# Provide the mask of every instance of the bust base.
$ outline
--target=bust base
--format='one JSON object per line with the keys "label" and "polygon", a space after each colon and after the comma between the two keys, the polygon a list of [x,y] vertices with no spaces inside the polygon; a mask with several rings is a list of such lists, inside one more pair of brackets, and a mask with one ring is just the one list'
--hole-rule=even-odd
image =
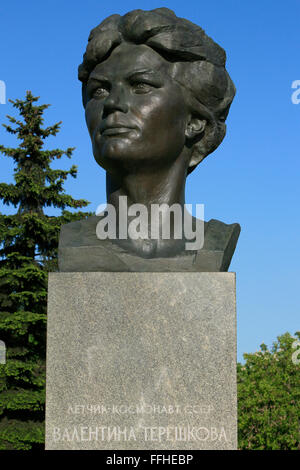
{"label": "bust base", "polygon": [[49,273],[47,346],[46,449],[154,450],[237,449],[236,342],[235,273]]}

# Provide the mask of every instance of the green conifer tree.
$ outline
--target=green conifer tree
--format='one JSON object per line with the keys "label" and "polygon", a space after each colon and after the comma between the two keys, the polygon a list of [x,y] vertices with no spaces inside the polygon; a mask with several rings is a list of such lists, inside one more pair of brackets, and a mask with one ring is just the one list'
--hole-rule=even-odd
{"label": "green conifer tree", "polygon": [[[65,155],[70,158],[75,148],[44,150],[44,140],[49,136],[55,136],[59,131],[61,122],[49,127],[43,128],[43,112],[49,105],[33,105],[40,97],[34,97],[28,90],[25,100],[10,101],[21,116],[20,120],[7,115],[11,125],[3,124],[7,132],[14,134],[21,144],[16,148],[10,148],[0,145],[0,154],[13,159],[15,164],[14,173],[15,184],[0,183],[0,200],[7,205],[13,205],[16,209],[15,215],[5,215],[0,212],[0,340],[5,342],[7,353],[6,364],[0,364],[0,449],[33,449],[44,448],[45,376],[45,344],[48,271],[57,271],[57,252],[59,231],[62,224],[84,218],[91,213],[78,212],[72,213],[65,208],[81,208],[89,205],[87,201],[74,199],[65,193],[63,186],[68,176],[76,177],[77,169],[74,165],[67,171],[51,169],[50,165],[52,161]],[[60,216],[48,216],[43,211],[48,207],[61,209]]]}

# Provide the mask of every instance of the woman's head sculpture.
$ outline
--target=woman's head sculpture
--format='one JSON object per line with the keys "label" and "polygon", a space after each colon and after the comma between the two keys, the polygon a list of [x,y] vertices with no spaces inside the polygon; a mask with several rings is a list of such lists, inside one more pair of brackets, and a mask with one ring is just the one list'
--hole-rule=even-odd
{"label": "woman's head sculpture", "polygon": [[[203,159],[217,148],[224,138],[226,130],[225,121],[235,94],[235,88],[225,68],[226,57],[225,51],[210,38],[205,33],[200,27],[185,19],[179,18],[169,9],[161,8],[152,11],[134,10],[123,16],[113,14],[91,31],[83,61],[79,68],[79,79],[82,83],[83,103],[87,113],[87,122],[91,136],[96,160],[110,172],[110,165],[102,164],[102,157],[97,154],[97,144],[92,138],[99,123],[91,124],[93,113],[88,108],[90,99],[103,101],[108,99],[112,87],[108,80],[103,90],[99,88],[99,80],[89,89],[90,82],[99,64],[105,65],[113,54],[117,55],[114,63],[123,67],[124,63],[118,52],[123,50],[128,59],[140,55],[139,65],[149,65],[149,61],[156,62],[156,55],[165,63],[164,71],[181,92],[185,107],[189,114],[189,119],[176,125],[184,128],[184,142],[178,143],[179,147],[183,144],[189,150],[186,158],[186,174],[190,173]],[[174,122],[179,120],[184,107],[179,101],[178,108],[170,109],[171,114],[178,112],[176,116],[172,116],[170,120]],[[135,91],[140,99],[144,99],[144,92],[148,93],[146,87],[142,88],[145,79]],[[103,106],[96,111],[98,115],[106,112]],[[157,70],[162,67],[158,60],[155,64]],[[158,122],[156,133],[163,131]],[[159,88],[160,84],[148,83],[151,86]],[[174,137],[168,128],[170,136],[169,145]],[[147,61],[147,50],[152,52]],[[108,130],[106,136],[114,136]],[[175,136],[179,132],[175,125]],[[169,97],[175,100],[172,92]],[[124,113],[124,109],[119,109],[120,113]]]}
{"label": "woman's head sculpture", "polygon": [[[82,83],[82,98],[95,161],[106,170],[107,205],[105,211],[81,221],[64,225],[60,238],[60,269],[78,271],[100,270],[167,271],[174,270],[195,271],[227,271],[241,229],[238,224],[228,225],[214,219],[204,223],[202,214],[195,218],[185,208],[185,189],[186,177],[202,160],[219,146],[225,136],[226,128],[225,121],[236,90],[225,68],[226,57],[224,50],[205,34],[201,28],[185,19],[179,18],[167,7],[150,11],[134,10],[122,16],[116,14],[109,17],[91,31],[83,61],[79,68],[79,79]],[[112,238],[107,237],[106,224],[110,219],[109,208],[113,216]],[[197,244],[186,243],[192,237],[184,224],[188,221]],[[71,247],[73,255],[71,260],[68,252]],[[175,217],[175,212],[183,217]]]}

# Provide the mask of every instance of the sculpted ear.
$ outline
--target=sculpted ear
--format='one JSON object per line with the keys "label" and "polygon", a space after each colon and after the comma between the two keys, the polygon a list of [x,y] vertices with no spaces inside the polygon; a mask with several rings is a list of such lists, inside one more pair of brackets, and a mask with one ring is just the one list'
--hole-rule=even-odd
{"label": "sculpted ear", "polygon": [[199,136],[204,132],[207,122],[206,120],[202,120],[198,118],[195,118],[191,117],[186,127],[185,134],[185,136],[189,139],[193,139]]}

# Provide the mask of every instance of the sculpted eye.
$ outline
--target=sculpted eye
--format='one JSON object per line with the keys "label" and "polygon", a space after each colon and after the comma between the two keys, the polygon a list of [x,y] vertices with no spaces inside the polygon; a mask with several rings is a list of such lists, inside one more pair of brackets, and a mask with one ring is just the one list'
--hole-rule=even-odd
{"label": "sculpted eye", "polygon": [[99,86],[93,91],[92,96],[94,98],[101,98],[105,97],[109,94],[109,90],[104,86]]}
{"label": "sculpted eye", "polygon": [[142,82],[135,82],[137,83],[133,83],[132,87],[134,92],[139,94],[146,93],[150,92],[153,87],[148,83]]}

